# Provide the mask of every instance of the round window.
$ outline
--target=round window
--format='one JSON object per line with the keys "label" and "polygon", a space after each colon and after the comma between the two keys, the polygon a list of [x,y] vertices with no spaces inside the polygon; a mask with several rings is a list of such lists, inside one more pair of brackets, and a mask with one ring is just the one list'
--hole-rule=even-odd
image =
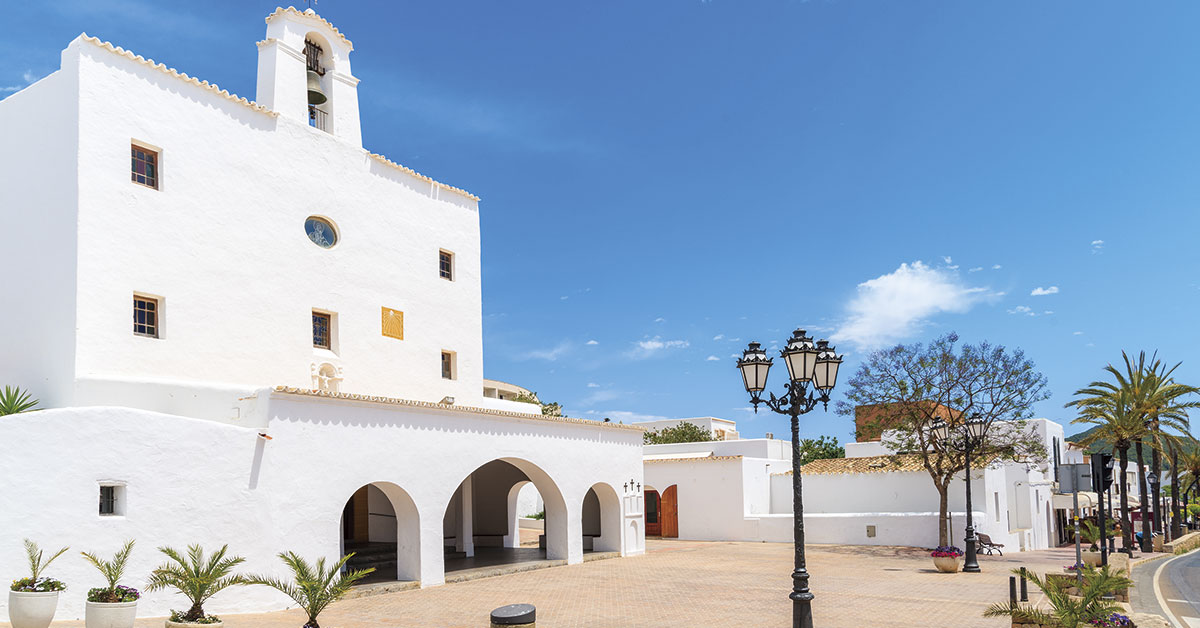
{"label": "round window", "polygon": [[305,220],[305,230],[310,240],[319,246],[327,249],[333,247],[337,242],[338,238],[337,233],[333,225],[328,220],[315,216],[311,216]]}

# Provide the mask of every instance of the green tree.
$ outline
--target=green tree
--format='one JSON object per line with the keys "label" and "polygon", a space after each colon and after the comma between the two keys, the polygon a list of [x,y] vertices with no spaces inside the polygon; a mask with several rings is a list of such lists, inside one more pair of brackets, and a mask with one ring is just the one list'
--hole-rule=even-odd
{"label": "green tree", "polygon": [[881,440],[890,450],[918,455],[939,494],[939,545],[949,545],[949,490],[952,480],[965,468],[965,458],[960,449],[935,437],[932,427],[944,419],[953,425],[970,416],[985,424],[981,445],[971,452],[977,468],[980,460],[1007,460],[1043,465],[1048,457],[1043,442],[1025,421],[1032,416],[1032,405],[1047,398],[1046,379],[1019,350],[1012,351],[986,342],[958,345],[958,334],[949,333],[928,344],[903,344],[868,355],[849,382],[844,401],[837,403],[838,414],[853,416],[856,406],[878,406],[888,429]]}
{"label": "green tree", "polygon": [[342,572],[342,568],[354,554],[348,554],[326,569],[325,557],[319,558],[313,566],[297,554],[289,551],[278,554],[279,558],[284,562],[292,573],[291,582],[263,575],[250,575],[245,578],[246,584],[258,584],[272,587],[293,599],[308,616],[308,620],[302,628],[320,628],[317,617],[330,604],[344,596],[355,582],[373,572],[374,568]]}
{"label": "green tree", "polygon": [[160,547],[159,550],[171,560],[152,571],[146,587],[147,592],[171,588],[175,589],[189,600],[192,606],[185,612],[172,611],[173,621],[193,622],[206,619],[202,604],[220,591],[231,586],[246,584],[245,578],[232,573],[234,568],[246,560],[240,556],[226,557],[228,546],[223,546],[206,559],[205,553],[200,545],[190,545],[185,555],[170,547]]}
{"label": "green tree", "polygon": [[799,446],[800,456],[800,464],[804,465],[815,460],[845,458],[845,448],[839,445],[837,437],[830,437],[822,435],[817,439],[802,439]]}
{"label": "green tree", "polygon": [[663,444],[676,443],[707,442],[716,440],[710,431],[688,422],[682,422],[676,426],[664,428],[657,430],[649,430],[644,433],[644,444]]}
{"label": "green tree", "polygon": [[526,403],[539,404],[542,414],[546,416],[562,416],[562,406],[557,402],[541,402],[536,392],[529,395],[522,393],[515,398],[514,401]]}

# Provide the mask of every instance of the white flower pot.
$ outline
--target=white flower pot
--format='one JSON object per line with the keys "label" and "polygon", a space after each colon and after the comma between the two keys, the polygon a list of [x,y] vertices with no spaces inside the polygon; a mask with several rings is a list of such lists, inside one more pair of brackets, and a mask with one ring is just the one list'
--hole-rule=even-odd
{"label": "white flower pot", "polygon": [[9,590],[9,615],[12,628],[47,628],[52,621],[55,614],[60,592],[22,592]]}
{"label": "white flower pot", "polygon": [[85,628],[133,628],[137,609],[137,601],[116,603],[105,603],[86,601],[85,622]]}
{"label": "white flower pot", "polygon": [[170,620],[166,620],[165,624],[165,628],[223,628],[223,622],[201,624],[188,622],[174,622]]}
{"label": "white flower pot", "polygon": [[960,565],[960,557],[954,557],[947,556],[943,557],[933,557],[934,564],[938,571],[945,573],[955,573],[959,571]]}
{"label": "white flower pot", "polygon": [[1101,564],[1101,553],[1098,551],[1083,551],[1082,556],[1083,562],[1087,565],[1094,567],[1099,567]]}

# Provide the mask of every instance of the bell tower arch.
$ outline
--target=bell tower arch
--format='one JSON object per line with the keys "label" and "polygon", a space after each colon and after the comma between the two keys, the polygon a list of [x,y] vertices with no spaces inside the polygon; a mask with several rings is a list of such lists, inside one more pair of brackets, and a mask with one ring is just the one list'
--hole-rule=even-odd
{"label": "bell tower arch", "polygon": [[257,43],[259,52],[256,102],[277,112],[281,117],[312,126],[361,147],[362,143],[357,94],[358,79],[351,73],[349,56],[354,46],[338,29],[311,9],[303,11],[291,7],[278,9],[266,18],[267,30],[265,39]]}

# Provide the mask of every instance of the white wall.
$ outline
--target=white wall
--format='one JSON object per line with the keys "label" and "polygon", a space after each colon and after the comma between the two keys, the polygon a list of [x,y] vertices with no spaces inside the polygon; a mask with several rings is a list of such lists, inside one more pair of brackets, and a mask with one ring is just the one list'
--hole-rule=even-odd
{"label": "white wall", "polygon": [[[681,454],[700,452],[710,452],[716,456],[742,456],[791,461],[791,446],[790,441],[767,439],[740,439],[729,441],[718,441],[687,443],[677,443],[654,445],[646,445],[643,452],[647,455],[658,455]],[[637,424],[640,428],[644,424]]]}
{"label": "white wall", "polygon": [[[25,479],[4,484],[3,500],[19,506],[0,509],[0,565],[9,565],[11,579],[21,576],[16,567],[24,564],[20,539],[28,536],[45,546],[111,553],[128,537],[138,541],[127,584],[141,589],[150,570],[160,562],[155,546],[200,543],[209,548],[228,542],[233,552],[248,558],[244,571],[284,574],[274,554],[289,549],[312,558],[340,554],[341,518],[346,501],[362,486],[374,483],[388,495],[396,515],[402,578],[407,570],[426,587],[443,583],[442,520],[454,491],[467,475],[493,459],[508,460],[532,478],[547,499],[549,555],[581,562],[583,498],[592,487],[606,487],[610,508],[600,514],[613,530],[642,529],[640,510],[621,507],[620,486],[631,477],[641,481],[641,431],[594,423],[558,422],[263,392],[254,411],[266,414],[270,441],[260,438],[257,429],[123,408],[74,408],[42,411],[0,418],[0,442],[6,443],[6,455],[0,458],[0,477]],[[86,589],[101,585],[99,574],[71,551],[48,572],[71,586],[60,602],[59,619],[81,618]],[[219,614],[284,608],[289,600],[263,587],[246,587],[221,593],[205,608]],[[97,515],[99,481],[125,482],[127,512],[122,518]],[[168,593],[147,594],[138,611],[145,616],[163,615],[182,602]],[[644,552],[644,540],[614,534],[611,541],[624,556]],[[7,614],[0,597],[0,622]]]}
{"label": "white wall", "polygon": [[677,485],[679,538],[691,540],[741,540],[744,516],[742,459],[730,458],[715,460],[656,462],[647,461],[644,466],[645,472],[644,489],[657,489],[661,495],[670,485]]}
{"label": "white wall", "polygon": [[75,240],[79,190],[76,181],[79,124],[75,93],[78,83],[78,65],[72,55],[63,55],[63,68],[0,102],[0,210],[5,228],[4,244],[0,246],[0,263],[6,270],[6,300],[0,311],[0,324],[8,331],[0,345],[0,385],[18,386],[30,392],[44,407],[71,404],[73,396],[76,264]]}

